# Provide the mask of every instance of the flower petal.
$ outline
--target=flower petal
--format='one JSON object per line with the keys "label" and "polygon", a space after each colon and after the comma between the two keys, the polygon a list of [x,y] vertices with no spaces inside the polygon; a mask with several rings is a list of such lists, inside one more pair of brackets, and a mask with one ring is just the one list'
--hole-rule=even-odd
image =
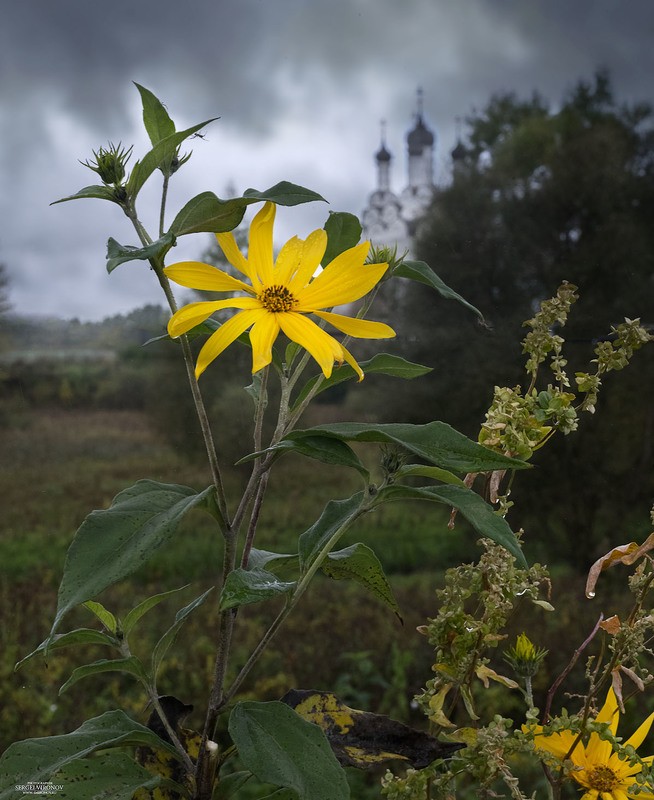
{"label": "flower petal", "polygon": [[327,233],[322,229],[317,229],[307,236],[303,243],[303,249],[301,263],[296,274],[292,278],[288,288],[294,293],[303,289],[309,282],[318,268],[324,255],[327,245]]}
{"label": "flower petal", "polygon": [[323,319],[339,330],[350,336],[357,338],[380,339],[387,338],[391,338],[396,335],[394,330],[389,326],[380,322],[349,317],[344,315],[320,311],[315,311],[315,315]]}
{"label": "flower petal", "polygon": [[557,732],[550,735],[538,734],[534,735],[534,744],[536,749],[547,752],[560,759],[565,757],[576,738],[576,734],[568,731]]}
{"label": "flower petal", "polygon": [[287,312],[277,315],[277,320],[281,328],[288,337],[307,350],[318,363],[326,377],[330,377],[335,360],[342,360],[342,347],[335,339],[320,328],[311,320],[294,312]]}
{"label": "flower petal", "polygon": [[175,338],[187,332],[197,325],[203,322],[216,311],[227,308],[251,309],[256,308],[261,308],[260,302],[254,298],[233,298],[217,301],[204,301],[188,304],[177,311],[168,322],[168,334]]}
{"label": "flower petal", "polygon": [[354,370],[359,376],[358,379],[360,383],[364,378],[364,373],[358,363],[354,358],[350,352],[342,344],[341,347],[343,358]]}
{"label": "flower petal", "polygon": [[275,264],[274,283],[288,286],[290,279],[300,266],[303,249],[303,242],[296,236],[285,243],[278,254]]}
{"label": "flower petal", "polygon": [[266,315],[259,319],[253,326],[250,332],[250,340],[252,347],[252,372],[254,373],[266,366],[272,361],[272,346],[280,330],[276,314],[266,313]]}
{"label": "flower petal", "polygon": [[196,364],[195,374],[197,379],[202,374],[212,361],[220,355],[238,336],[268,313],[262,307],[257,309],[241,311],[225,322],[216,332],[211,335],[200,351]]}
{"label": "flower petal", "polygon": [[236,242],[234,235],[230,232],[224,233],[215,233],[217,241],[229,263],[247,277],[251,279],[251,277],[247,261]]}
{"label": "flower petal", "polygon": [[273,227],[276,210],[275,204],[267,201],[263,207],[255,216],[250,226],[248,259],[249,273],[254,284],[257,276],[262,284],[269,286],[274,283],[273,264]]}
{"label": "flower petal", "polygon": [[654,713],[652,713],[638,728],[627,741],[624,746],[631,746],[636,749],[640,746],[647,735],[654,720]]}
{"label": "flower petal", "polygon": [[189,261],[172,264],[163,270],[169,279],[182,286],[194,289],[216,291],[245,291],[253,295],[252,287],[217,268],[202,262]]}
{"label": "flower petal", "polygon": [[609,688],[605,702],[602,708],[598,714],[595,721],[598,722],[609,723],[609,727],[614,736],[616,733],[619,720],[619,713],[617,700],[613,688]]}
{"label": "flower petal", "polygon": [[359,299],[369,292],[380,280],[388,268],[388,264],[371,264],[367,265],[363,263],[369,248],[369,242],[364,242],[340,254],[305,288],[295,292],[298,302],[298,311],[309,311],[346,304]]}

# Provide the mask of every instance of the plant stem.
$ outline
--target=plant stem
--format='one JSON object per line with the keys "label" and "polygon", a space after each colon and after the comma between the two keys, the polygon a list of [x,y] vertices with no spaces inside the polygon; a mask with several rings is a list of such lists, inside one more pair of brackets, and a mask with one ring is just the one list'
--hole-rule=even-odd
{"label": "plant stem", "polygon": [[[187,375],[208,458],[212,481],[216,490],[216,497],[221,519],[219,520],[223,534],[228,530],[229,522],[225,492],[212,433],[205,406],[195,374],[193,357],[187,335],[182,335],[180,339]],[[177,304],[168,280],[158,259],[152,258],[149,262],[166,297],[171,313],[175,313],[177,309]],[[133,224],[142,244],[151,244],[152,240],[136,215],[136,211],[132,208],[125,212]]]}

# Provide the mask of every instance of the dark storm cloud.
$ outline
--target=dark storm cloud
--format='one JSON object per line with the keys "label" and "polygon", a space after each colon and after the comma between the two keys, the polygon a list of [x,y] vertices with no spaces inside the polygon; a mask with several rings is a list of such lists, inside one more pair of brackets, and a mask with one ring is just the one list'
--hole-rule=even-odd
{"label": "dark storm cloud", "polygon": [[[359,212],[374,181],[372,154],[378,145],[379,118],[387,118],[396,189],[404,183],[403,139],[415,109],[415,86],[425,87],[425,114],[440,136],[437,162],[443,169],[455,134],[454,119],[484,105],[492,92],[515,90],[522,97],[537,89],[555,104],[580,76],[589,79],[598,67],[610,68],[619,97],[627,101],[652,100],[654,5],[650,0],[427,0],[188,0],[176,4],[166,0],[22,0],[7,5],[0,28],[0,256],[12,273],[12,296],[18,309],[98,316],[147,302],[147,275],[133,288],[127,275],[112,274],[110,291],[102,269],[103,241],[125,222],[117,210],[93,202],[48,208],[48,203],[94,179],[76,163],[109,139],[147,146],[138,126],[138,97],[130,81],[145,84],[164,100],[180,127],[220,114],[205,142],[194,143],[195,156],[176,182],[180,200],[208,188],[220,193],[231,179],[240,190],[287,178],[324,192],[337,207]],[[316,226],[325,209],[303,209],[299,216]],[[46,292],[41,282],[45,275],[58,279]]]}

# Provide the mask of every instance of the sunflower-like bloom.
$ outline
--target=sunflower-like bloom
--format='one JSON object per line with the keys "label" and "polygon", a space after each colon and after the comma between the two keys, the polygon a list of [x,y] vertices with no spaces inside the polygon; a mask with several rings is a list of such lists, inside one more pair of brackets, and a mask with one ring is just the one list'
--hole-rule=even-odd
{"label": "sunflower-like bloom", "polygon": [[249,328],[253,357],[252,373],[271,363],[273,344],[280,331],[309,352],[318,363],[327,378],[331,375],[334,362],[350,364],[362,381],[363,372],[349,350],[305,315],[313,314],[350,337],[378,339],[394,337],[395,331],[384,323],[358,319],[323,310],[353,302],[367,294],[381,279],[388,264],[364,264],[371,243],[364,242],[339,254],[317,276],[313,277],[324,255],[328,237],[324,230],[315,230],[304,241],[295,236],[284,245],[274,261],[273,256],[273,227],[276,206],[268,201],[254,218],[250,227],[248,257],[242,254],[232,233],[217,233],[217,240],[229,263],[248,280],[249,284],[211,265],[192,261],[174,264],[164,269],[168,279],[188,288],[221,292],[243,291],[244,295],[223,300],[191,303],[178,310],[169,321],[168,332],[174,337],[184,334],[219,310],[229,308],[240,309],[211,335],[199,353],[196,368],[196,378],[239,336]]}
{"label": "sunflower-like bloom", "polygon": [[[573,766],[570,772],[571,777],[586,790],[581,800],[624,800],[637,797],[643,800],[654,800],[654,795],[643,785],[638,794],[634,791],[639,785],[634,776],[642,771],[642,764],[630,765],[629,760],[622,760],[610,742],[602,739],[597,733],[592,732],[586,744],[580,742],[569,756]],[[571,731],[562,731],[547,735],[540,733],[542,727],[536,726],[534,741],[536,750],[547,752],[562,760],[567,756],[578,735]],[[612,735],[616,734],[619,721],[619,711],[614,691],[610,688],[605,702],[595,721],[608,724]],[[623,745],[638,748],[647,735],[654,719],[652,713]],[[648,756],[641,760],[649,764],[654,760],[654,756]]]}

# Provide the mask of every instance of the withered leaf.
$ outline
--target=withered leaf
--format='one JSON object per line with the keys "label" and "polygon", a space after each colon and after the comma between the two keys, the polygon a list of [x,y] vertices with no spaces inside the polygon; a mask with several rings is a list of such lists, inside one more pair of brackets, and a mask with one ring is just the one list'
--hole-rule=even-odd
{"label": "withered leaf", "polygon": [[304,719],[318,725],[324,732],[338,761],[343,765],[367,769],[387,760],[402,759],[418,769],[426,767],[437,759],[448,757],[466,745],[461,743],[443,742],[424,732],[416,730],[386,716],[353,709],[342,703],[333,693],[310,690],[291,690],[281,699]]}
{"label": "withered leaf", "polygon": [[627,544],[615,547],[606,554],[598,559],[591,567],[588,574],[585,593],[587,597],[592,598],[595,594],[595,587],[598,579],[601,572],[616,564],[621,563],[627,565],[631,565],[641,557],[654,548],[654,532],[648,536],[648,538],[641,544],[631,542]]}

